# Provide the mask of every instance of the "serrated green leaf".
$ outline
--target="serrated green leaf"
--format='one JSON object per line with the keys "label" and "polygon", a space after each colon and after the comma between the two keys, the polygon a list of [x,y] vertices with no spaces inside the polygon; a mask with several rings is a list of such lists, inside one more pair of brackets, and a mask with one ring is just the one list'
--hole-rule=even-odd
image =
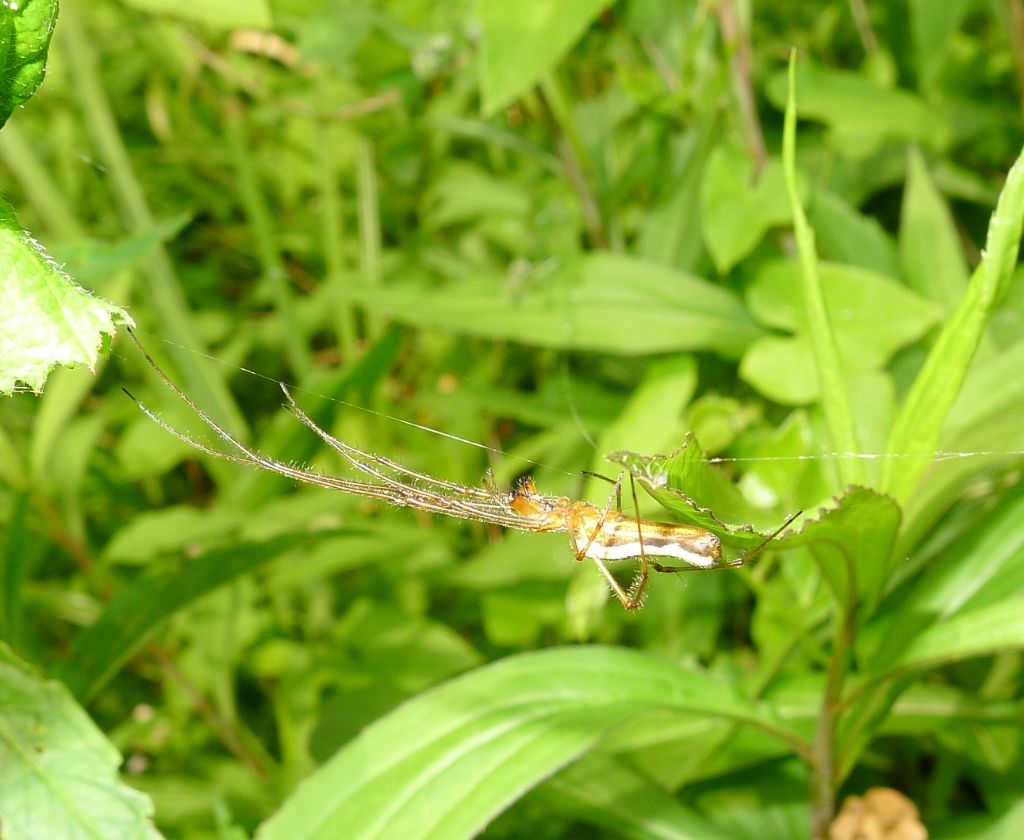
{"label": "serrated green leaf", "polygon": [[152,806],[147,796],[117,781],[116,773],[122,758],[60,683],[44,680],[0,643],[0,813],[4,838],[60,838],[64,840],[96,840],[114,837],[129,840],[155,840],[161,836],[150,821]]}
{"label": "serrated green leaf", "polygon": [[16,3],[0,3],[0,127],[6,122],[14,109],[28,101],[43,80],[48,49],[58,13],[58,0],[23,0]]}
{"label": "serrated green leaf", "polygon": [[619,723],[654,709],[685,715],[734,719],[774,733],[786,741],[796,737],[780,728],[766,705],[746,699],[734,686],[710,678],[701,671],[670,666],[660,659],[620,649],[593,647],[544,651],[513,657],[479,669],[418,697],[371,725],[303,784],[259,830],[258,840],[287,840],[343,835],[347,838],[460,838],[473,836],[498,812],[553,772],[586,752]]}
{"label": "serrated green leaf", "polygon": [[755,533],[750,524],[766,519],[765,513],[750,506],[727,478],[707,462],[703,451],[692,434],[688,434],[681,446],[669,455],[644,455],[630,451],[609,452],[607,459],[625,468],[645,490],[665,508],[676,513],[687,522],[723,535],[730,543],[747,546],[757,544],[764,536]]}
{"label": "serrated green leaf", "polygon": [[601,252],[589,254],[557,276],[521,288],[476,278],[434,288],[408,283],[351,290],[351,297],[372,312],[390,315],[408,324],[548,347],[595,350],[632,355],[701,349],[736,358],[760,332],[739,300],[728,291],[686,273],[624,255]]}
{"label": "serrated green leaf", "polygon": [[900,523],[900,511],[894,501],[866,488],[853,488],[838,501],[836,506],[819,513],[818,518],[809,520],[798,534],[786,535],[779,538],[779,548],[804,546],[810,549],[838,602],[845,607],[851,606],[853,595],[869,614],[891,572],[894,546]]}
{"label": "serrated green leaf", "polygon": [[102,335],[113,333],[117,325],[134,323],[125,311],[89,294],[61,270],[34,239],[19,226],[10,206],[0,201],[0,394],[10,393],[17,382],[22,381],[34,390],[42,389],[47,374],[55,364],[95,366]]}
{"label": "serrated green leaf", "polygon": [[609,0],[539,0],[523,5],[512,4],[501,0],[482,0],[479,5],[481,32],[480,57],[480,82],[485,116],[493,113],[524,93],[553,68],[600,12],[609,4]]}

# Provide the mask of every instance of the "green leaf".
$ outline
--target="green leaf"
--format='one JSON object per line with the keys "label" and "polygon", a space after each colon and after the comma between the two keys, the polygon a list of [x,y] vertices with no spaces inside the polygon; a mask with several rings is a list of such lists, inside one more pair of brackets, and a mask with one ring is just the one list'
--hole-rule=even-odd
{"label": "green leaf", "polygon": [[[825,302],[818,270],[814,233],[807,221],[798,193],[795,156],[796,152],[796,59],[795,50],[790,55],[783,141],[783,162],[787,192],[790,204],[801,272],[802,301],[822,397],[821,401],[832,446],[839,452],[859,452],[855,428],[837,343]],[[841,459],[838,466],[842,481],[847,485],[861,482],[863,471],[857,459]]]}
{"label": "green leaf", "polygon": [[1024,834],[1024,802],[1018,801],[997,818],[989,820],[987,825],[984,829],[979,831],[980,825],[976,824],[972,825],[970,837],[974,840],[1016,840]]}
{"label": "green leaf", "polygon": [[784,405],[807,405],[818,400],[820,396],[813,352],[808,338],[802,336],[791,338],[769,336],[757,340],[749,347],[744,355],[739,368],[739,376],[767,398]]}
{"label": "green leaf", "polygon": [[955,51],[950,49],[950,45],[964,17],[972,6],[972,0],[947,0],[937,3],[932,0],[909,0],[907,6],[915,60],[922,89],[928,90],[938,83],[943,65],[953,58]]}
{"label": "green leaf", "polygon": [[544,799],[551,801],[562,811],[569,811],[581,820],[608,828],[616,836],[634,836],[664,840],[727,840],[731,834],[684,806],[675,798],[624,762],[594,752],[560,773],[542,787],[540,792]]}
{"label": "green leaf", "polygon": [[0,200],[0,351],[0,394],[9,394],[20,380],[36,391],[41,390],[49,370],[56,364],[95,366],[102,335],[113,333],[118,324],[134,325],[127,313],[93,296],[77,285],[57,266],[36,241],[19,226],[10,206]]}
{"label": "green leaf", "polygon": [[928,564],[926,575],[916,575],[887,599],[886,607],[862,633],[858,641],[858,657],[869,670],[878,670],[886,663],[897,659],[909,641],[936,622],[948,619],[963,611],[989,606],[1024,591],[1024,505],[1024,487],[1018,487],[999,502],[996,508]]}
{"label": "green leaf", "polygon": [[64,840],[96,840],[115,837],[127,840],[154,840],[161,836],[150,821],[152,806],[147,796],[120,783],[115,775],[122,758],[73,699],[65,687],[54,681],[44,681],[4,646],[0,644],[0,813],[4,838],[60,838]]}
{"label": "green leaf", "polygon": [[[937,110],[917,96],[903,89],[884,87],[861,74],[827,69],[808,63],[803,63],[796,71],[796,85],[800,92],[799,114],[801,118],[817,119],[829,125],[836,145],[851,157],[866,157],[875,152],[889,140],[910,140],[934,148],[942,148],[948,143],[951,132],[950,126],[942,121]],[[780,109],[787,101],[787,77],[779,71],[766,84],[770,100]]]}
{"label": "green leaf", "polygon": [[976,269],[961,303],[945,325],[912,387],[891,431],[881,487],[902,502],[906,501],[932,460],[949,412],[955,400],[993,309],[1005,293],[1016,261],[1024,218],[1024,155],[1018,157],[1011,169],[990,222],[982,263]]}
{"label": "green leaf", "polygon": [[258,544],[237,544],[229,548],[213,550],[177,569],[143,578],[114,598],[96,623],[77,636],[67,657],[58,670],[58,675],[80,699],[87,700],[102,688],[124,663],[169,616],[226,583],[279,556],[324,538],[323,534],[304,536],[301,541],[293,535]]}
{"label": "green leaf", "polygon": [[22,0],[16,3],[7,2],[0,4],[0,127],[7,121],[14,109],[28,101],[43,80],[49,44],[58,13],[58,0]]}
{"label": "green leaf", "polygon": [[524,93],[553,68],[602,10],[609,5],[609,0],[538,0],[525,4],[508,3],[503,0],[480,0],[479,11],[481,28],[480,61],[480,84],[485,116],[493,113]]}
{"label": "green leaf", "polygon": [[863,214],[837,194],[817,185],[806,208],[809,220],[817,235],[821,250],[832,262],[860,267],[894,279],[899,277],[895,246],[889,235],[877,219]]}
{"label": "green leaf", "polygon": [[[603,428],[597,442],[597,454],[633,447],[644,447],[655,451],[672,447],[684,435],[682,412],[696,390],[698,373],[696,360],[691,355],[669,357],[652,361],[617,418]],[[602,473],[607,471],[605,458],[596,454],[590,468],[595,472]],[[602,503],[606,500],[609,487],[600,483],[591,486]]]}
{"label": "green leaf", "polygon": [[728,291],[686,273],[624,255],[600,252],[589,254],[555,276],[519,288],[475,278],[433,288],[411,283],[351,289],[351,297],[372,312],[389,314],[408,324],[555,348],[594,350],[632,355],[687,350],[709,350],[734,359],[761,333],[737,298]]}
{"label": "green leaf", "polygon": [[[819,269],[822,294],[844,371],[848,374],[881,370],[898,350],[921,338],[937,322],[940,313],[937,306],[883,275],[862,268],[821,262]],[[761,338],[749,347],[741,365],[741,376],[765,395],[789,404],[804,404],[820,397],[807,316],[802,305],[797,265],[779,261],[765,264],[748,288],[747,299],[750,310],[763,324],[797,333],[795,339]]]}
{"label": "green leaf", "polygon": [[866,488],[853,488],[837,501],[836,506],[821,513],[817,519],[808,521],[799,533],[778,538],[780,548],[805,546],[810,549],[838,602],[848,607],[855,597],[857,602],[863,604],[866,615],[870,613],[881,594],[882,588],[892,571],[893,550],[901,519],[900,510],[892,500]]}
{"label": "green leaf", "polygon": [[664,660],[616,648],[591,647],[543,651],[509,658],[475,671],[421,695],[370,726],[302,784],[257,833],[259,840],[301,840],[314,837],[379,838],[460,838],[474,836],[498,813],[530,788],[592,748],[607,733],[626,720],[652,711],[737,720],[771,732],[788,742],[796,737],[780,727],[766,705],[745,698],[734,686],[711,678],[701,671],[668,665]]}
{"label": "green leaf", "polygon": [[624,467],[648,493],[664,507],[678,514],[687,522],[723,534],[723,538],[737,545],[751,546],[759,543],[764,536],[754,532],[751,523],[766,520],[766,513],[751,506],[727,477],[708,463],[701,448],[692,435],[688,435],[682,445],[670,455],[644,455],[629,451],[609,452],[607,459]]}
{"label": "green leaf", "polygon": [[268,29],[274,24],[269,3],[265,0],[191,0],[187,3],[181,3],[174,0],[126,0],[127,4],[143,11],[155,14],[172,16],[218,28],[229,29],[248,27]]}
{"label": "green leaf", "polygon": [[723,274],[750,253],[770,228],[787,223],[792,216],[785,194],[782,169],[777,161],[769,161],[759,175],[755,177],[753,163],[749,155],[733,146],[721,145],[712,152],[704,170],[700,191],[700,216],[703,238],[719,272]]}
{"label": "green leaf", "polygon": [[916,545],[927,530],[959,494],[970,477],[1006,460],[1008,456],[1024,448],[1024,425],[1018,421],[1024,413],[1024,378],[1018,374],[1024,367],[1024,340],[1000,354],[974,363],[950,413],[939,449],[947,453],[970,453],[970,457],[951,457],[934,465],[928,473],[928,480],[915,490],[906,506],[907,526],[901,541],[908,546]]}
{"label": "green leaf", "polygon": [[877,678],[891,673],[931,670],[970,658],[1024,648],[1024,598],[1019,595],[989,605],[958,614],[951,618],[931,625],[909,643],[897,658],[882,671],[873,675]]}
{"label": "green leaf", "polygon": [[62,265],[80,282],[91,286],[98,285],[120,271],[137,266],[158,249],[161,244],[173,240],[191,221],[191,215],[182,213],[159,222],[148,228],[127,235],[113,242],[100,241],[93,239],[64,243],[54,249],[53,257]]}
{"label": "green leaf", "polygon": [[903,277],[909,287],[940,304],[946,312],[952,312],[962,298],[967,285],[969,274],[959,242],[959,237],[948,207],[930,177],[920,153],[912,148],[909,154],[908,170],[900,223],[899,250]]}

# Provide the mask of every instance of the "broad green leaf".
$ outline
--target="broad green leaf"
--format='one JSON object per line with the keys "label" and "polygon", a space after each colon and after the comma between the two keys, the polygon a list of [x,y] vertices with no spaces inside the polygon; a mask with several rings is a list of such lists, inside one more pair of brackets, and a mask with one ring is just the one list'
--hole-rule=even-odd
{"label": "broad green leaf", "polygon": [[[805,62],[797,70],[796,85],[800,93],[799,113],[801,117],[819,120],[830,126],[836,145],[851,157],[866,157],[875,152],[887,141],[914,141],[935,148],[943,148],[948,142],[951,127],[943,122],[941,113],[911,92],[898,88],[884,87],[862,74],[828,69]],[[777,107],[783,107],[787,100],[787,76],[780,71],[772,76],[767,85],[769,97]]]}
{"label": "broad green leaf", "polygon": [[892,494],[898,501],[905,502],[931,462],[942,431],[993,309],[1004,295],[1016,262],[1024,217],[1024,156],[1020,156],[1012,167],[990,222],[986,246],[981,264],[976,269],[963,299],[940,333],[895,422],[890,436],[882,482],[882,489]]}
{"label": "broad green leaf", "polygon": [[688,808],[626,763],[594,752],[558,774],[539,790],[543,799],[589,823],[606,827],[618,836],[632,835],[661,840],[729,840],[730,834]]}
{"label": "broad green leaf", "polygon": [[751,252],[769,229],[787,223],[792,217],[784,188],[782,168],[777,161],[770,161],[759,175],[755,176],[752,162],[749,155],[732,146],[722,145],[713,151],[706,165],[700,187],[700,215],[703,238],[719,272],[723,274]]}
{"label": "broad green leaf", "polygon": [[[806,218],[798,192],[796,168],[796,55],[794,49],[790,54],[783,138],[783,164],[787,194],[790,202],[800,267],[802,306],[814,357],[823,410],[832,446],[839,452],[859,452],[854,421],[835,334],[826,306],[819,276],[814,233]],[[861,482],[863,472],[859,460],[842,459],[838,466],[842,481],[847,485]]]}
{"label": "broad green leaf", "polygon": [[4,838],[59,838],[63,840],[94,840],[117,837],[126,840],[157,840],[161,837],[150,820],[153,808],[147,796],[119,782],[116,774],[122,758],[61,684],[43,679],[0,644],[0,811]]}
{"label": "broad green leaf", "polygon": [[170,615],[186,607],[203,595],[277,557],[310,545],[324,538],[325,534],[303,535],[301,540],[294,535],[260,544],[241,544],[210,551],[198,558],[187,562],[179,569],[148,576],[138,581],[118,595],[107,607],[98,621],[76,637],[69,654],[58,670],[58,675],[80,699],[87,700],[102,688],[124,663]]}
{"label": "broad green leaf", "polygon": [[914,576],[887,599],[886,608],[862,633],[858,645],[858,657],[868,670],[878,670],[886,663],[897,659],[909,641],[937,621],[946,620],[960,612],[989,606],[1024,591],[1024,505],[1024,488],[1019,487],[1000,501],[999,505],[959,539],[944,549],[943,553],[928,564],[927,574]]}
{"label": "broad green leaf", "polygon": [[709,350],[734,359],[760,332],[739,300],[728,291],[686,273],[623,255],[599,252],[586,256],[556,276],[517,288],[479,279],[449,283],[437,288],[407,283],[351,290],[351,297],[372,312],[388,314],[406,323],[484,337],[565,349],[594,350],[631,355],[689,350]]}
{"label": "broad green leaf", "polygon": [[1019,650],[1024,647],[1024,597],[1019,594],[988,605],[959,613],[948,619],[932,624],[912,640],[891,663],[875,674],[877,678],[891,673],[931,670],[969,658],[988,655],[1008,650]]}
{"label": "broad green leaf", "polygon": [[224,538],[238,527],[246,517],[246,512],[223,507],[207,510],[181,505],[141,513],[130,520],[109,539],[102,553],[105,562],[143,565],[168,552],[183,551],[190,545],[199,545]]}
{"label": "broad green leaf", "polygon": [[20,227],[10,207],[0,201],[0,395],[10,393],[19,380],[35,390],[40,390],[50,369],[55,365],[87,364],[90,368],[95,367],[102,335],[113,333],[118,324],[134,324],[126,312],[90,295],[60,269],[33,238]]}
{"label": "broad green leaf", "polygon": [[499,812],[553,772],[584,754],[620,723],[655,709],[684,715],[734,719],[774,733],[786,741],[794,737],[779,726],[766,705],[746,699],[732,685],[712,679],[701,671],[670,666],[662,660],[621,649],[589,647],[545,651],[512,657],[484,667],[419,696],[370,726],[309,778],[257,832],[258,840],[269,840],[340,836],[348,838],[460,838],[474,836]]}
{"label": "broad green leaf", "polygon": [[[854,266],[823,262],[819,266],[822,294],[844,363],[862,370],[883,367],[896,351],[923,336],[938,319],[939,311],[934,304],[881,274]],[[800,296],[798,267],[791,262],[773,261],[764,265],[748,288],[747,299],[751,311],[761,322],[777,328],[806,334],[810,329]]]}
{"label": "broad green leaf", "polygon": [[862,213],[838,195],[826,189],[817,186],[808,200],[807,213],[811,224],[816,233],[821,250],[834,263],[856,266],[895,279],[899,276],[895,244],[877,219]]}
{"label": "broad green leaf", "polygon": [[945,453],[971,453],[968,457],[951,456],[934,465],[928,473],[928,480],[915,490],[905,507],[907,524],[900,541],[910,549],[917,544],[927,530],[962,491],[969,478],[1013,457],[1015,453],[1024,449],[1024,425],[1017,421],[1024,411],[1024,378],[1018,374],[1024,367],[1024,340],[1000,354],[974,363],[950,413],[939,449]]}
{"label": "broad green leaf", "polygon": [[750,345],[740,362],[739,373],[740,377],[767,398],[783,405],[808,405],[819,399],[820,395],[813,353],[807,336],[788,337],[768,336],[757,340]]}
{"label": "broad green leaf", "polygon": [[900,223],[899,245],[902,274],[908,286],[927,298],[941,304],[945,312],[952,312],[961,300],[967,285],[969,274],[954,223],[948,207],[932,181],[919,151],[911,148]]}
{"label": "broad green leaf", "polygon": [[127,0],[128,5],[149,13],[173,16],[218,28],[231,29],[246,27],[269,29],[273,23],[270,6],[267,0],[192,0],[184,4],[170,0]]}
{"label": "broad green leaf", "polygon": [[959,687],[934,683],[917,683],[908,687],[893,705],[891,713],[885,721],[882,731],[886,734],[922,736],[935,732],[938,727],[953,725],[960,722],[983,724],[1011,723],[1020,718],[1024,705],[1020,700],[990,699]]}
{"label": "broad green leaf", "polygon": [[479,7],[481,30],[480,59],[480,82],[484,115],[492,114],[526,92],[555,66],[602,10],[609,4],[609,0],[540,0],[520,5],[497,0],[481,0]]}
{"label": "broad green leaf", "polygon": [[43,80],[50,39],[56,22],[58,11],[58,0],[22,0],[17,3],[7,2],[0,4],[0,126],[6,123],[14,109],[28,101]]}
{"label": "broad green leaf", "polygon": [[[921,338],[939,319],[938,307],[884,276],[862,268],[823,262],[819,267],[822,293],[844,370],[848,375],[881,370],[898,350]],[[770,262],[763,267],[748,288],[747,298],[750,311],[765,325],[796,332],[795,339],[783,339],[774,336],[760,339],[749,347],[741,364],[741,376],[765,395],[788,404],[805,404],[820,397],[808,322],[801,301],[797,265],[785,262]]]}

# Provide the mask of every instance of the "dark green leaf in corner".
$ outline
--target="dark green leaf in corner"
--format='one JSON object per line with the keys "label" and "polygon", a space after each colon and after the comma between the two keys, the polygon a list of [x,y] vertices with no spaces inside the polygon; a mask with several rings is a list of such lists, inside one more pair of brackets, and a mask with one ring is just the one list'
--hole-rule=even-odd
{"label": "dark green leaf in corner", "polygon": [[115,773],[122,759],[61,683],[43,680],[4,646],[0,645],[0,810],[3,838],[60,838],[64,840],[94,840],[113,836],[125,840],[158,840],[161,836],[149,820],[153,808],[147,796],[119,782]]}
{"label": "dark green leaf in corner", "polygon": [[58,3],[54,0],[22,0],[18,2],[0,2],[0,127],[6,122],[15,108],[25,103],[33,94],[43,80],[48,49],[58,12]]}

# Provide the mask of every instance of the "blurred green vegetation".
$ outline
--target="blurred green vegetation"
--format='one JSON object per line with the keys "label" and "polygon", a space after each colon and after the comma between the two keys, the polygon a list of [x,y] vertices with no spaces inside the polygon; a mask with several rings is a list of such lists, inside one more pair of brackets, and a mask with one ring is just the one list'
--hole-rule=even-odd
{"label": "blurred green vegetation", "polygon": [[[1015,260],[1024,210],[1024,172],[1012,168],[1024,139],[1024,4],[926,0],[766,5],[655,1],[236,0],[63,3],[42,87],[0,132],[0,189],[25,226],[81,284],[132,313],[141,342],[215,420],[270,456],[341,474],[343,465],[281,406],[280,379],[314,418],[341,439],[431,475],[476,485],[490,468],[502,486],[529,471],[544,492],[605,502],[610,488],[584,471],[637,476],[643,516],[696,522],[719,532],[733,558],[800,508],[804,525],[750,569],[654,577],[645,609],[624,613],[590,563],[574,564],[565,535],[509,533],[369,503],[210,458],[166,434],[120,392],[125,386],[178,428],[205,433],[123,337],[93,370],[56,369],[41,395],[18,393],[0,403],[0,642],[0,697],[76,731],[97,775],[125,758],[121,779],[151,797],[159,831],[188,840],[303,837],[785,837],[822,836],[845,797],[882,785],[913,800],[934,837],[1021,837],[1024,766],[1024,520],[1019,472],[1024,450],[1024,296]],[[35,790],[31,775],[0,797],[0,819],[20,827]],[[797,48],[795,148],[782,155],[790,48]],[[149,836],[140,800],[118,787],[127,816],[118,836]],[[68,688],[35,681],[23,660]],[[32,728],[8,716],[4,731]]]}

